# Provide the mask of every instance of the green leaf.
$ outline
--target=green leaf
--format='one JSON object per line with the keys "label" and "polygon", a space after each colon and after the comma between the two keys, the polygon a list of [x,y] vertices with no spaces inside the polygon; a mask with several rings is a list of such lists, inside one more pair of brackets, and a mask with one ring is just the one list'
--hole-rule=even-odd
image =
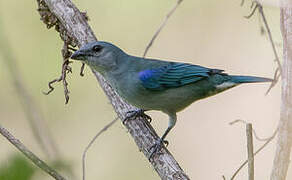
{"label": "green leaf", "polygon": [[30,180],[32,176],[35,171],[35,169],[32,165],[26,158],[22,156],[17,154],[12,156],[6,161],[1,163],[0,166],[0,180]]}

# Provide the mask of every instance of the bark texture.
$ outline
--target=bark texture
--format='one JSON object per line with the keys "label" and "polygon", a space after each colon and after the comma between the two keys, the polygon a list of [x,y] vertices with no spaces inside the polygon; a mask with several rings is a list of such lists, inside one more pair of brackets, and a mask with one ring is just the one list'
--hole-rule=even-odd
{"label": "bark texture", "polygon": [[[49,9],[56,17],[61,24],[66,30],[68,35],[72,38],[75,39],[79,47],[89,42],[97,40],[93,32],[87,23],[86,16],[78,10],[74,4],[69,0],[42,0],[45,2]],[[142,151],[147,158],[149,155],[149,150],[159,138],[151,126],[146,119],[141,118],[137,118],[137,119],[129,121],[125,125],[135,141],[140,151]],[[151,163],[158,174],[162,180],[185,180],[189,179],[174,158],[169,152],[166,148],[163,148],[158,155],[154,155],[153,160],[151,160]],[[128,111],[135,109],[136,108],[132,106],[123,101],[104,79],[98,72],[93,71],[93,72],[109,99],[113,106],[113,107],[120,119],[124,119]]]}
{"label": "bark texture", "polygon": [[290,155],[292,139],[292,6],[284,6],[287,2],[283,0],[281,7],[281,28],[283,39],[283,52],[282,83],[281,110],[278,137],[275,157],[274,159],[273,168],[271,176],[271,180],[285,180],[286,178],[289,165],[290,161]]}

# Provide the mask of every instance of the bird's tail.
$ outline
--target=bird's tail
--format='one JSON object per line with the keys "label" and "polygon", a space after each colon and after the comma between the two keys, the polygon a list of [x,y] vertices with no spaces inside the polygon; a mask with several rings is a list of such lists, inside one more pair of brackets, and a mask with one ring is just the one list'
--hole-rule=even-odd
{"label": "bird's tail", "polygon": [[250,83],[265,82],[269,82],[273,81],[273,79],[260,77],[250,76],[239,76],[233,75],[235,76],[231,76],[231,81],[235,83]]}

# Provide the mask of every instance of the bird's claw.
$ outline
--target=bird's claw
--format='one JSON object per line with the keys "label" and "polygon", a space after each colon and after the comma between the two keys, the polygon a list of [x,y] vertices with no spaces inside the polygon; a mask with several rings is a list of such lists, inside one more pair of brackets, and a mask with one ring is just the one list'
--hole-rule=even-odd
{"label": "bird's claw", "polygon": [[144,119],[148,120],[149,123],[151,123],[152,119],[149,115],[145,114],[145,110],[141,109],[137,110],[128,111],[126,116],[123,121],[123,125],[124,124],[130,119],[139,117],[146,118]]}
{"label": "bird's claw", "polygon": [[161,149],[163,146],[163,144],[166,148],[168,146],[169,142],[160,138],[149,150],[150,152],[149,159],[148,157],[149,161],[150,161],[154,154],[161,150]]}
{"label": "bird's claw", "polygon": [[166,148],[169,144],[169,142],[167,140],[163,140],[163,144],[165,145]]}

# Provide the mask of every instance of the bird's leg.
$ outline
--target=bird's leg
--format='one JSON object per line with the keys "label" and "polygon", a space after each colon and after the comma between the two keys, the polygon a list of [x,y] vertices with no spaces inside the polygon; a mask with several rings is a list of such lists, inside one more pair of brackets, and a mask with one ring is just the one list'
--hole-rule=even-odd
{"label": "bird's leg", "polygon": [[149,123],[153,120],[152,119],[149,115],[145,114],[145,110],[146,111],[148,110],[139,109],[137,110],[129,111],[125,114],[127,114],[123,121],[123,125],[124,124],[129,120],[134,118],[141,117],[147,119]]}
{"label": "bird's leg", "polygon": [[165,138],[174,126],[175,126],[177,118],[175,113],[171,113],[173,114],[169,114],[169,123],[168,127],[164,133],[161,138],[159,138],[157,142],[151,147],[149,151],[150,151],[149,160],[150,162],[150,160],[153,156],[156,153],[161,149],[163,145],[168,146],[169,142],[165,140]]}

